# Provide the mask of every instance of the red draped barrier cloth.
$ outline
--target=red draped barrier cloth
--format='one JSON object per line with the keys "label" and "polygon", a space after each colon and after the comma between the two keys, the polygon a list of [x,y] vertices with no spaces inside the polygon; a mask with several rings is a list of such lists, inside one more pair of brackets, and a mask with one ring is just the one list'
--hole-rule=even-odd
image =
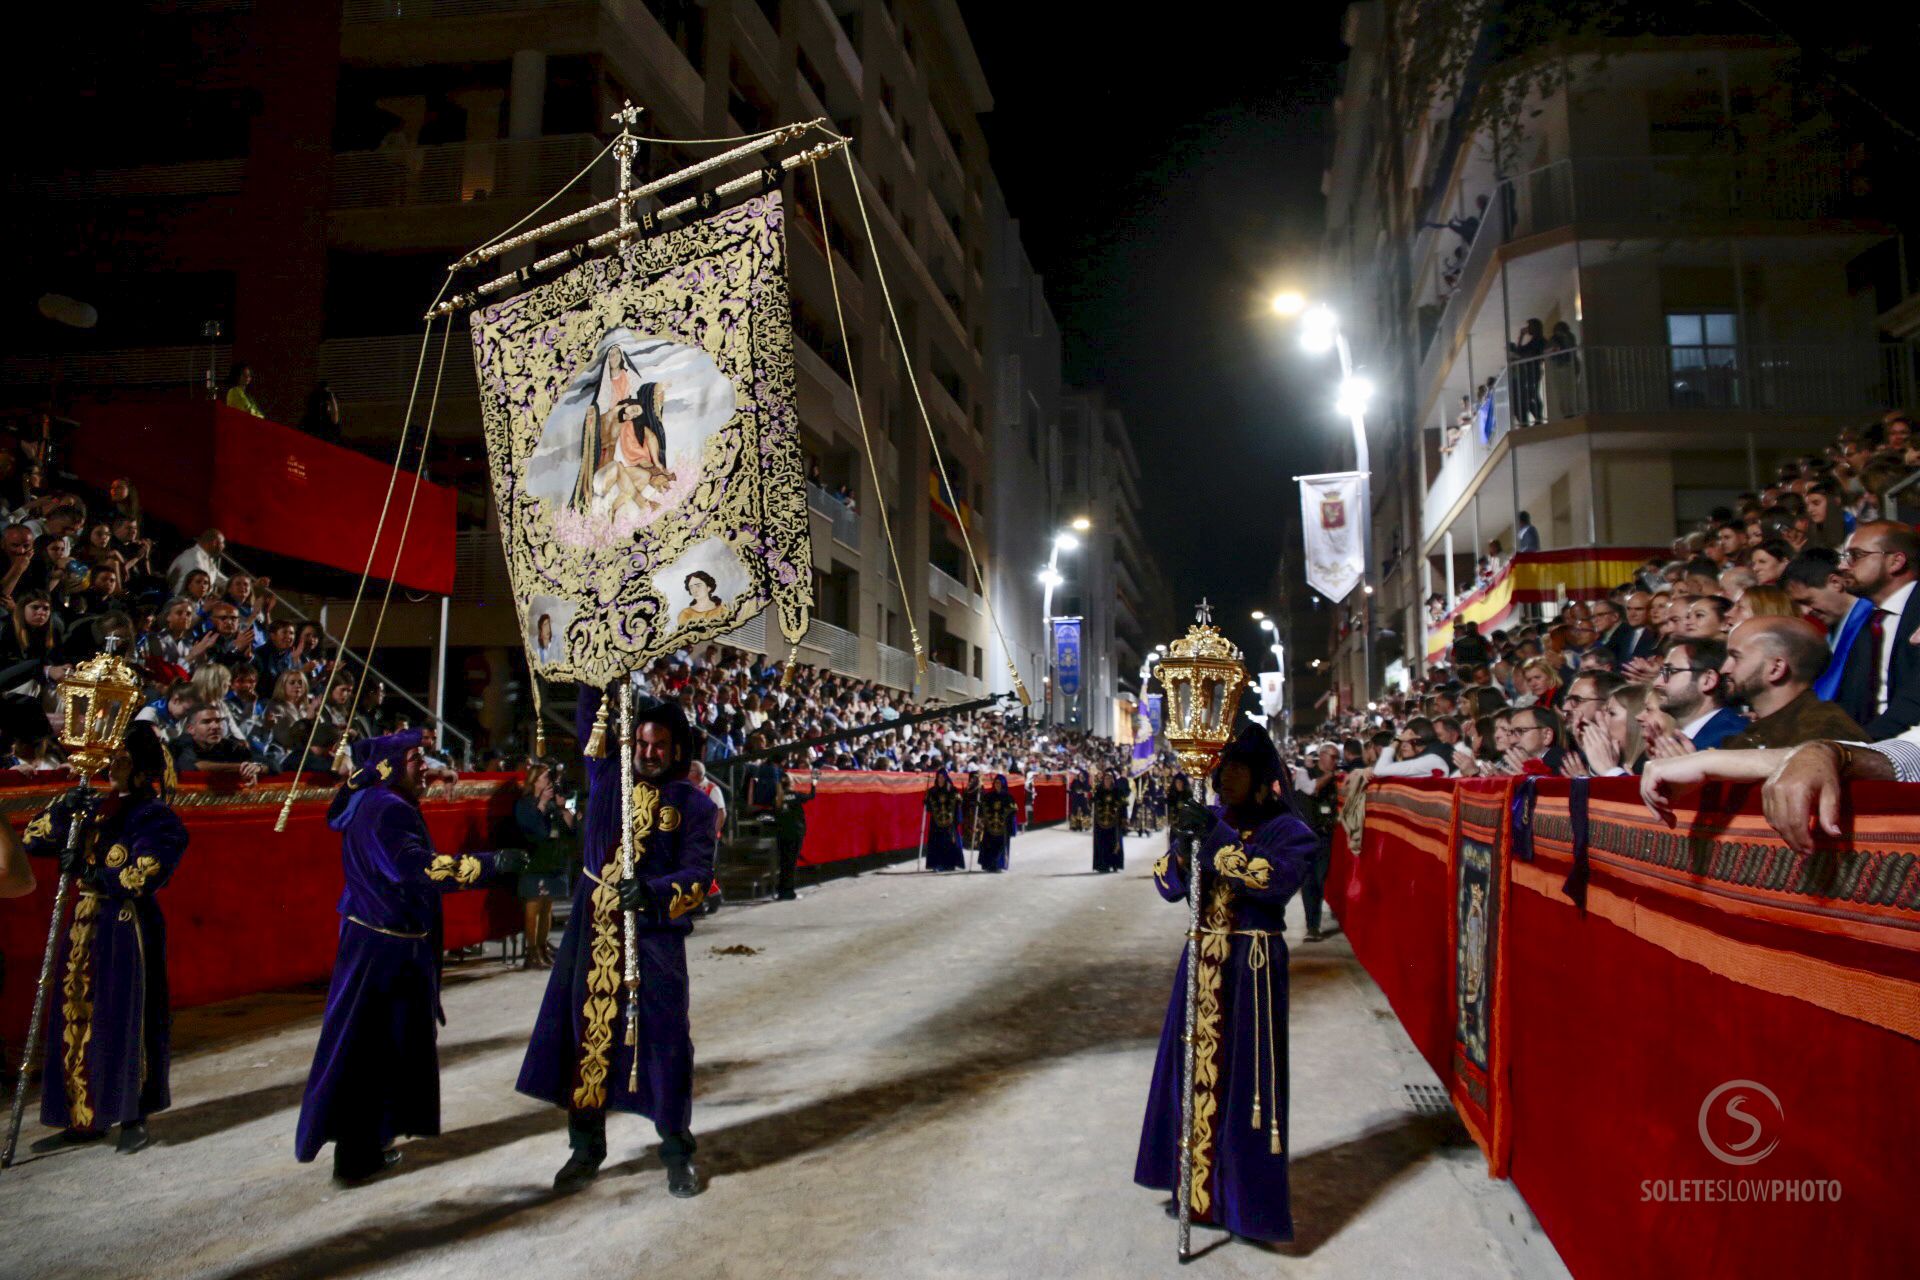
{"label": "red draped barrier cloth", "polygon": [[[285,787],[268,786],[245,792],[206,783],[204,775],[184,774],[176,808],[192,837],[179,868],[158,897],[167,920],[169,980],[173,1007],[183,1008],[327,978],[333,967],[339,923],[336,906],[343,880],[339,836],[324,823],[330,789],[309,787],[295,803],[286,833],[273,833]],[[39,858],[34,865],[38,886],[33,896],[0,903],[0,1034],[15,1053],[30,1014],[58,872],[52,858]],[[436,847],[446,853],[494,849],[517,793],[514,775],[464,775],[451,794],[435,787],[422,805]],[[490,886],[483,890],[455,892],[445,896],[446,946],[450,949],[510,935],[521,929],[519,906],[511,889]],[[16,830],[64,787],[58,784],[0,785],[0,804]]]}
{"label": "red draped barrier cloth", "polygon": [[[915,852],[920,845],[925,793],[934,775],[925,773],[821,771],[817,799],[806,807],[807,831],[800,855],[800,864],[815,866],[864,857]],[[1066,813],[1066,775],[1042,775],[1037,778],[1033,827],[1062,821]],[[1008,774],[1009,789],[1024,808],[1025,777]]]}
{"label": "red draped barrier cloth", "polygon": [[[445,596],[453,591],[456,490],[426,481],[416,487],[412,472],[402,472],[393,487],[393,504],[383,527],[380,516],[394,467],[294,429],[210,402],[128,402],[84,406],[71,446],[73,467],[82,479],[103,490],[112,478],[126,476],[138,486],[143,508],[196,537],[205,527],[218,527],[236,547],[252,547],[352,572],[364,569],[374,528],[383,530],[373,560],[376,578],[391,575],[400,585]],[[396,571],[394,557],[403,523],[408,531]]]}
{"label": "red draped barrier cloth", "polygon": [[[1506,1008],[1512,1177],[1575,1276],[1913,1275],[1903,1224],[1920,1180],[1920,1112],[1909,1100],[1920,1071],[1920,839],[1909,789],[1873,783],[1852,788],[1851,840],[1803,859],[1786,850],[1761,819],[1757,787],[1702,790],[1671,832],[1647,815],[1630,780],[1594,781],[1587,810],[1589,878],[1584,911],[1564,890],[1574,859],[1568,782],[1539,784],[1531,859],[1509,862]],[[1445,813],[1452,783],[1391,783],[1372,786],[1358,858],[1342,831],[1335,839],[1327,900],[1417,1045],[1447,1083],[1454,1003],[1446,941],[1452,909]]]}

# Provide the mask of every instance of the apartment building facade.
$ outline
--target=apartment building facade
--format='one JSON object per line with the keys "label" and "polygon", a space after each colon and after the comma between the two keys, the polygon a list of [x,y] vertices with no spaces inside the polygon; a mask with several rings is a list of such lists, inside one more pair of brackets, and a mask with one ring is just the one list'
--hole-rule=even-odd
{"label": "apartment building facade", "polygon": [[[1374,624],[1404,635],[1409,669],[1417,672],[1430,593],[1453,600],[1471,589],[1479,555],[1513,551],[1516,513],[1527,511],[1545,550],[1586,546],[1657,547],[1735,495],[1768,483],[1782,460],[1826,445],[1841,426],[1857,425],[1913,397],[1911,349],[1881,341],[1872,283],[1898,245],[1853,156],[1818,142],[1789,86],[1793,47],[1766,37],[1670,35],[1514,53],[1559,60],[1555,83],[1488,128],[1467,128],[1461,102],[1439,101],[1418,121],[1388,118],[1391,60],[1378,0],[1347,9],[1348,62],[1327,175],[1327,263],[1360,359],[1387,393],[1376,413],[1374,542],[1383,583]],[[1364,623],[1351,600],[1335,657],[1351,705]],[[1534,321],[1541,337],[1564,325],[1571,349],[1536,355],[1525,332]]]}
{"label": "apartment building facade", "polygon": [[[1008,556],[1006,596],[1020,620],[1007,642],[1027,675],[1040,649],[1036,612],[1013,585],[1034,555],[1014,517],[1032,509],[1037,450],[1024,447],[1030,397],[1038,431],[1050,430],[1059,341],[1044,305],[1010,305],[1038,281],[990,283],[990,257],[1022,263],[976,120],[993,102],[957,3],[940,0],[339,0],[334,3],[152,5],[140,18],[145,46],[168,51],[148,76],[72,87],[90,103],[73,128],[147,109],[183,125],[129,134],[111,168],[76,171],[65,157],[98,151],[84,135],[43,146],[16,183],[18,229],[37,232],[45,277],[118,318],[122,299],[164,299],[166,323],[108,326],[82,340],[11,342],[0,385],[111,386],[116,394],[197,395],[235,359],[248,361],[270,416],[296,422],[309,387],[324,378],[340,401],[349,441],[389,449],[405,418],[421,324],[452,259],[525,217],[551,216],[613,193],[608,162],[543,208],[604,146],[622,102],[645,108],[636,131],[660,139],[722,139],[817,117],[854,139],[854,164],[895,306],[886,307],[843,160],[786,180],[800,436],[818,477],[810,487],[817,608],[801,659],[906,689],[914,683],[909,614],[931,661],[921,694],[954,700],[1009,686],[984,593]],[[487,492],[473,373],[458,325],[435,420],[434,474],[464,489],[460,576],[450,615],[455,660],[485,692],[479,718],[498,722],[519,644]],[[389,615],[381,645],[425,649],[437,640],[439,610],[429,603]],[[719,147],[648,142],[637,164],[642,178],[666,175]],[[1003,421],[989,351],[1019,357],[1020,413]],[[755,623],[735,640],[764,650],[765,629]],[[996,469],[1000,433],[1023,444]],[[988,332],[1002,312],[1020,331],[1003,339]],[[104,266],[100,245],[138,245]],[[835,283],[852,341],[840,341]],[[886,506],[900,572],[881,529]]]}

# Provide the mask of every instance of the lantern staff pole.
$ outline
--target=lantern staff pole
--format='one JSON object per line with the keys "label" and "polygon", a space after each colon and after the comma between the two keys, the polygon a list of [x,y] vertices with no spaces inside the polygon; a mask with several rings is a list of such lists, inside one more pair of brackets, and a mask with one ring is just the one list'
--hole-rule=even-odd
{"label": "lantern staff pole", "polygon": [[[53,980],[53,967],[60,930],[71,894],[74,876],[63,870],[59,877],[26,1040],[13,1096],[4,1147],[0,1152],[0,1170],[10,1167],[14,1161],[33,1064],[38,1054],[47,1003]],[[92,818],[94,794],[87,777],[83,775],[77,785],[81,800],[71,818],[67,836],[67,856],[62,863],[70,860]]]}

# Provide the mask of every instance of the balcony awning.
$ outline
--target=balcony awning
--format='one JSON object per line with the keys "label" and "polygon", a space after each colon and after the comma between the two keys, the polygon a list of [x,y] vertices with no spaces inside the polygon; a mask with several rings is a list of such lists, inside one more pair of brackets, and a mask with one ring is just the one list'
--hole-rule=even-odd
{"label": "balcony awning", "polygon": [[[208,527],[221,529],[231,543],[358,573],[364,566],[393,470],[389,465],[285,426],[207,401],[115,402],[82,407],[72,439],[72,466],[83,481],[104,490],[112,478],[125,476],[137,485],[143,510],[172,524],[191,537]],[[374,577],[443,596],[452,593],[455,561],[455,490],[422,481],[397,571],[393,560],[414,477],[404,471],[394,487],[394,500],[374,558]]]}
{"label": "balcony awning", "polygon": [[1492,582],[1468,595],[1440,622],[1429,626],[1426,650],[1427,662],[1441,661],[1452,642],[1455,622],[1466,620],[1477,622],[1483,635],[1509,624],[1520,605],[1603,598],[1618,585],[1631,580],[1649,558],[1666,555],[1665,549],[1649,547],[1594,547],[1516,555]]}

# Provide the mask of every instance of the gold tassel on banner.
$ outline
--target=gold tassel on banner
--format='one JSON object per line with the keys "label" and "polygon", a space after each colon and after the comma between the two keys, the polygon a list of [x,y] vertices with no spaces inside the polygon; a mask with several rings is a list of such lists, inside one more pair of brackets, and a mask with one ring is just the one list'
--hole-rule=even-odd
{"label": "gold tassel on banner", "polygon": [[336,773],[351,771],[351,750],[344,733],[332,758],[332,766]]}
{"label": "gold tassel on banner", "polygon": [[1016,694],[1023,708],[1029,708],[1032,704],[1031,697],[1020,676],[1017,668],[1012,659],[1008,657],[1007,668]]}
{"label": "gold tassel on banner", "polygon": [[604,695],[582,753],[588,758],[600,758],[605,755],[608,720],[608,704]]}
{"label": "gold tassel on banner", "polygon": [[544,728],[544,719],[539,676],[530,672],[529,677],[535,718],[532,755],[536,760],[546,757],[547,749]]}
{"label": "gold tassel on banner", "polygon": [[792,647],[789,657],[784,667],[781,680],[782,690],[790,687],[794,672],[799,647],[796,642]]}

